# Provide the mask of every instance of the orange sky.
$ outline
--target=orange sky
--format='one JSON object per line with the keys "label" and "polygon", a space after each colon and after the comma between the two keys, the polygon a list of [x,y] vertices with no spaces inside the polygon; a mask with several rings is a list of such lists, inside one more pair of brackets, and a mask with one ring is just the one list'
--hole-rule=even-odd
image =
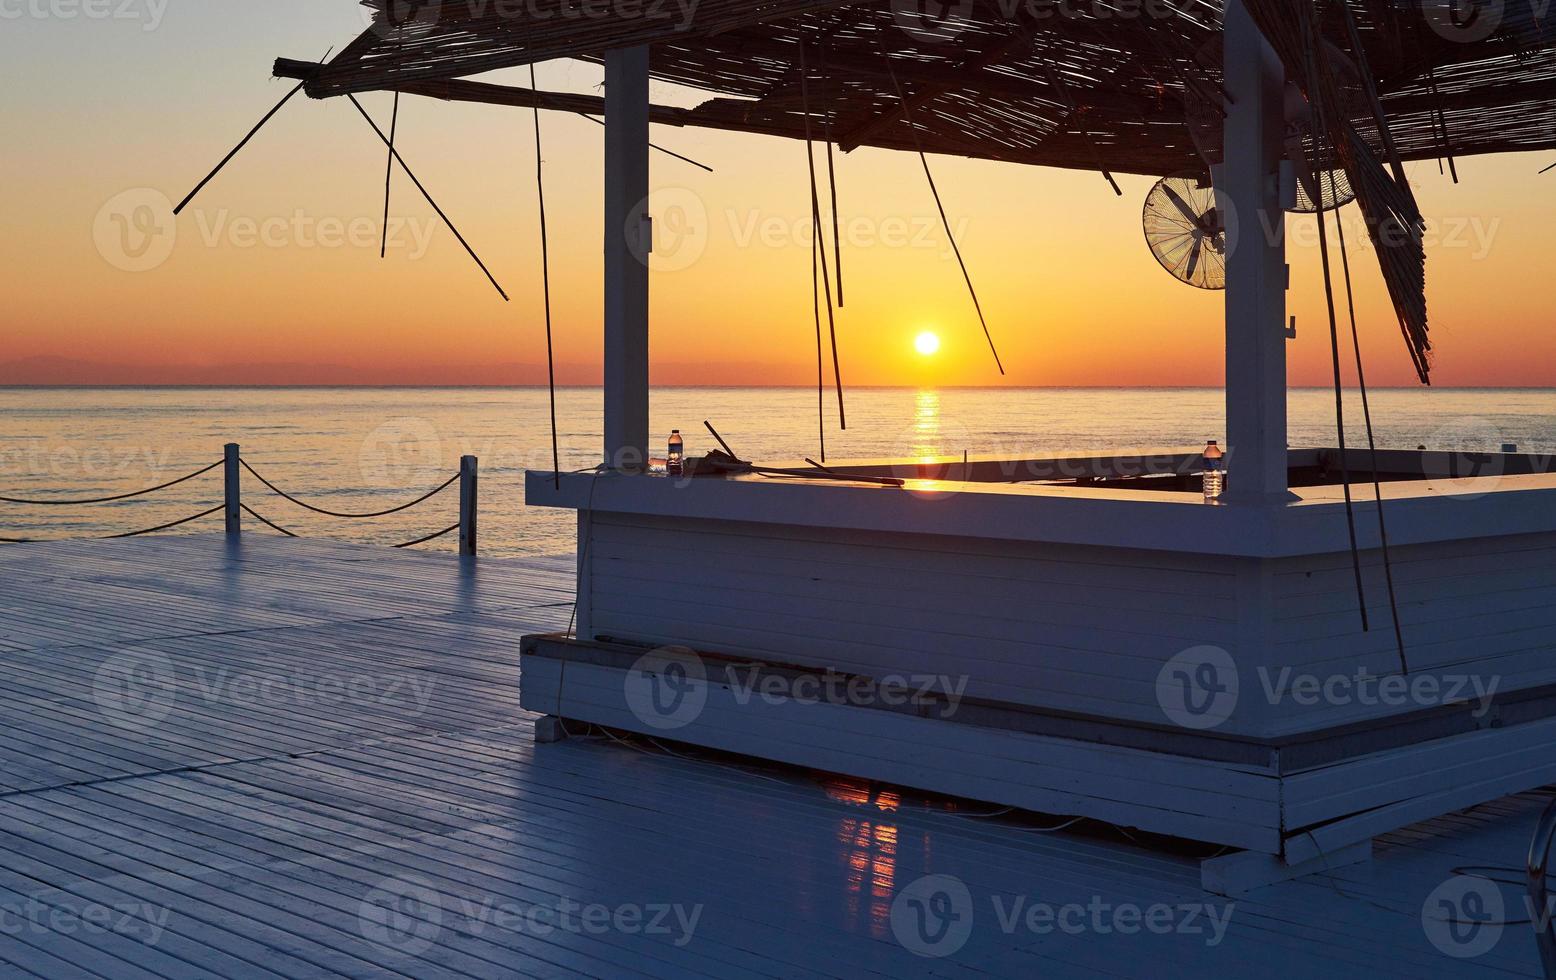
{"label": "orange sky", "polygon": [[[385,165],[381,145],[346,103],[296,100],[179,220],[169,254],[150,271],[126,272],[128,235],[103,208],[125,192],[180,197],[286,89],[267,75],[273,56],[309,57],[347,41],[362,25],[353,0],[282,0],[166,6],[144,0],[140,20],[9,19],[0,35],[0,72],[11,94],[0,108],[0,195],[10,232],[0,242],[7,283],[0,362],[63,357],[110,365],[127,380],[156,365],[175,373],[227,365],[293,365],[264,380],[313,381],[331,372],[370,382],[533,380],[544,357],[530,115],[521,111],[406,99],[400,121],[400,149],[513,296],[504,305],[402,176],[395,182],[396,247],[385,262],[376,254]],[[1140,236],[1140,207],[1150,180],[1125,177],[1117,199],[1099,175],[941,158],[931,159],[1008,370],[1000,381],[915,157],[866,149],[838,159],[848,305],[838,318],[845,381],[856,384],[1187,385],[1221,382],[1221,296],[1179,285],[1156,265]],[[661,236],[679,232],[680,250],[662,238],[653,284],[653,350],[656,383],[813,383],[815,375],[804,146],[768,138],[656,127],[655,140],[715,167],[714,175],[655,154],[653,179]],[[1456,187],[1429,162],[1409,166],[1423,210],[1434,223],[1427,271],[1439,385],[1550,385],[1556,349],[1546,275],[1556,214],[1556,174],[1535,176],[1548,155],[1461,159]],[[601,128],[576,116],[544,116],[558,352],[566,380],[590,380],[599,356]],[[1293,384],[1326,384],[1330,355],[1311,219],[1294,219],[1292,308],[1300,334],[1290,348]],[[1408,385],[1413,377],[1370,252],[1353,256],[1372,382]],[[598,68],[557,63],[541,67],[543,87],[596,92]],[[942,334],[944,351],[931,361],[916,356],[911,341],[926,328]],[[655,100],[688,105],[696,95],[658,86]],[[370,96],[367,107],[387,124],[388,97]]]}

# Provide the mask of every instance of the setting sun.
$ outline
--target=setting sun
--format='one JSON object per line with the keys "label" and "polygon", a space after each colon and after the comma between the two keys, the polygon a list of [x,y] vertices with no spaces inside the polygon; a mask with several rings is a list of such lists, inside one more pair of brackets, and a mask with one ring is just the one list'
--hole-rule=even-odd
{"label": "setting sun", "polygon": [[915,340],[915,348],[919,354],[927,357],[938,353],[941,347],[940,338],[934,332],[926,331],[919,334]]}

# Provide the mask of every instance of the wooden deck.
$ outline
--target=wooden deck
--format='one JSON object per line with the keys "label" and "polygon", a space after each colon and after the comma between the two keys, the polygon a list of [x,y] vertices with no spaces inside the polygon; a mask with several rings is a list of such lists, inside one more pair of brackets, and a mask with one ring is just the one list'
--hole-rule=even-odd
{"label": "wooden deck", "polygon": [[[519,635],[565,628],[571,614],[572,560],[483,561],[250,536],[233,548],[218,536],[0,547],[0,973],[46,977],[371,976],[702,977],[929,976],[1539,976],[1535,946],[1527,915],[1518,881],[1544,793],[1503,800],[1380,838],[1372,862],[1226,899],[1202,893],[1195,859],[1135,845],[1126,830],[1042,833],[1043,817],[1015,818],[815,774],[708,759],[659,743],[594,737],[538,746],[517,697]],[[1488,867],[1507,884],[1453,875],[1454,869]],[[1483,926],[1441,921],[1456,906]]]}

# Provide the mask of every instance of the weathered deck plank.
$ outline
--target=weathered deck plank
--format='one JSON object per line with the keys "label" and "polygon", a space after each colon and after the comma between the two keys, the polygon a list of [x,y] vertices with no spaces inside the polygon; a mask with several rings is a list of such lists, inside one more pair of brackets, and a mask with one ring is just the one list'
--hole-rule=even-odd
{"label": "weathered deck plank", "polygon": [[[1202,894],[1194,857],[1136,845],[1126,830],[1039,834],[1040,818],[979,818],[980,809],[806,773],[670,752],[660,743],[591,737],[537,746],[517,701],[519,634],[566,626],[573,578],[566,561],[462,563],[450,557],[251,537],[236,549],[214,536],[111,543],[74,542],[0,549],[0,971],[37,977],[374,976],[566,977],[1083,976],[1538,976],[1530,928],[1510,925],[1481,956],[1449,958],[1428,941],[1422,905],[1461,866],[1520,867],[1543,793],[1509,798],[1381,838],[1374,863],[1271,887],[1233,901]],[[1018,900],[1054,909],[1188,907],[1231,917],[1221,942],[1181,926],[1168,934],[1001,927],[1000,914]],[[904,905],[924,875],[952,875],[968,890],[970,931],[953,956],[922,959],[898,940]],[[604,929],[548,925],[570,902],[622,916]],[[645,935],[630,917],[668,910],[667,932]],[[1516,886],[1499,889],[1508,920],[1526,917]],[[699,916],[692,930],[677,924],[673,909]]]}

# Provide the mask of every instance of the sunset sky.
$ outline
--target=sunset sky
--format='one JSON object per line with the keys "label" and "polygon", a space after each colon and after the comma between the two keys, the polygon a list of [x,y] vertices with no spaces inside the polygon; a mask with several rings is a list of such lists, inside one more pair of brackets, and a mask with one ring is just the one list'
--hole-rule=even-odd
{"label": "sunset sky", "polygon": [[[11,4],[0,26],[1,201],[8,231],[0,245],[7,285],[0,313],[0,381],[52,381],[58,358],[107,365],[99,380],[171,380],[226,366],[233,381],[537,382],[544,355],[531,115],[525,111],[405,99],[400,119],[400,150],[513,296],[505,305],[402,175],[395,178],[395,234],[388,260],[377,257],[385,151],[347,102],[296,99],[184,214],[162,262],[131,272],[109,202],[181,197],[286,90],[268,75],[273,57],[315,58],[348,42],[364,25],[354,0],[125,0],[98,19],[70,3]],[[848,301],[838,320],[845,380],[855,384],[1219,385],[1222,373],[1222,296],[1177,284],[1150,257],[1139,228],[1148,178],[1124,178],[1118,199],[1099,175],[933,157],[932,163],[1010,375],[999,378],[914,156],[866,149],[837,159]],[[813,384],[808,187],[803,144],[760,137],[655,127],[655,141],[716,168],[713,175],[656,153],[652,173],[662,244],[652,285],[655,383]],[[1430,162],[1408,167],[1431,229],[1428,271],[1437,382],[1444,385],[1550,385],[1556,349],[1549,283],[1556,173],[1536,176],[1550,154],[1461,159],[1457,187]],[[602,128],[575,115],[543,115],[559,360],[565,381],[593,381],[600,352]],[[1327,384],[1330,356],[1312,218],[1293,219],[1291,383]],[[1371,382],[1409,385],[1413,376],[1370,251],[1352,253]],[[601,71],[585,64],[542,65],[541,87],[593,93]],[[697,94],[656,85],[655,101],[693,105]],[[915,338],[933,330],[944,344],[933,358],[916,353]],[[387,127],[390,97],[375,93],[366,106]],[[1361,231],[1354,207],[1345,212],[1353,243]],[[494,80],[527,83],[527,74],[507,72]]]}

